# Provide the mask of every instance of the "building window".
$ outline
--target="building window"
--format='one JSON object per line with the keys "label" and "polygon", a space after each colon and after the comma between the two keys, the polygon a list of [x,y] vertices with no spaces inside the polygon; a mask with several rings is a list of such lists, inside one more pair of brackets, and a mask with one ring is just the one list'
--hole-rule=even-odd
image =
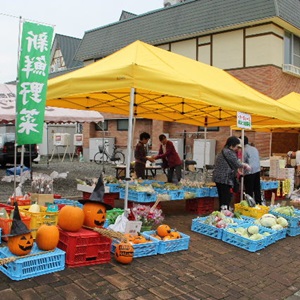
{"label": "building window", "polygon": [[95,130],[98,131],[108,131],[108,120],[104,120],[104,122],[95,123]]}
{"label": "building window", "polygon": [[128,131],[128,123],[129,125],[128,119],[119,119],[121,120],[117,120],[117,130],[120,131]]}
{"label": "building window", "polygon": [[300,37],[296,36],[289,32],[285,32],[284,43],[284,70],[288,72],[289,71],[293,73],[300,74]]}
{"label": "building window", "polygon": [[[207,132],[211,131],[209,132],[214,132],[219,131],[219,127],[207,127],[206,130]],[[205,127],[202,126],[198,126],[198,131],[203,132],[205,131]]]}

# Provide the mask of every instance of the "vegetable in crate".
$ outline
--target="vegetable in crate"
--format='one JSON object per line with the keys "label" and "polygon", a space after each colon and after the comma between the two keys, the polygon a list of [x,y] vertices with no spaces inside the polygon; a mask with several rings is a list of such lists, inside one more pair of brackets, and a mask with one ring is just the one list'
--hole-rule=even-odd
{"label": "vegetable in crate", "polygon": [[274,230],[281,230],[284,228],[288,227],[288,222],[285,218],[281,217],[276,217],[275,215],[269,214],[264,214],[263,216],[255,221],[255,224],[270,228]]}
{"label": "vegetable in crate", "polygon": [[296,216],[294,207],[292,206],[282,206],[284,207],[280,207],[274,208],[274,212],[280,213],[288,216]]}

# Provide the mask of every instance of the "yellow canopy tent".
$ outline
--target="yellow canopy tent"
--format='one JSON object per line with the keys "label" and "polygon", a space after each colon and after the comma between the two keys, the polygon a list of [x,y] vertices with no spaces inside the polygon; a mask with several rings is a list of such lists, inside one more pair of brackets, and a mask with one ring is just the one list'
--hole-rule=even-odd
{"label": "yellow canopy tent", "polygon": [[236,111],[252,114],[252,124],[281,124],[299,121],[299,115],[290,111],[287,107],[279,104],[275,101],[253,89],[222,70],[167,51],[147,44],[140,41],[137,41],[103,59],[76,71],[49,80],[46,106],[52,106],[91,110],[129,115],[130,107],[130,90],[134,87],[134,115],[138,117],[190,124],[198,126],[228,126],[236,124]]}
{"label": "yellow canopy tent", "polygon": [[[280,124],[298,122],[298,114],[248,86],[222,70],[165,50],[149,45],[140,41],[137,41],[105,58],[76,71],[49,80],[46,106],[52,106],[81,109],[129,115],[128,142],[127,148],[128,154],[127,160],[126,177],[130,174],[129,163],[131,159],[132,129],[132,121],[134,116],[144,118],[191,124],[198,126],[228,126],[236,124],[236,112],[238,111],[251,114],[253,124]],[[125,196],[125,209],[127,208],[128,182],[127,180]]]}
{"label": "yellow canopy tent", "polygon": [[[267,132],[281,132],[296,133],[300,133],[300,119],[299,117],[298,123],[282,124],[259,125],[254,125],[252,126],[252,130],[256,131]],[[295,92],[291,92],[291,93],[277,100],[277,103],[279,103],[288,107],[292,111],[293,111],[297,112],[300,117],[300,94]],[[230,127],[236,130],[240,129],[235,126]]]}

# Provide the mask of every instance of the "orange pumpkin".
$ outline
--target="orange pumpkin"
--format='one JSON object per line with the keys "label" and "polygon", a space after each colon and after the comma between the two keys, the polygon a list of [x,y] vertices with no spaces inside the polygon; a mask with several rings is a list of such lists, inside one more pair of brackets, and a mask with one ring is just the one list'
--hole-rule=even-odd
{"label": "orange pumpkin", "polygon": [[170,234],[171,230],[171,229],[168,225],[164,224],[160,224],[162,225],[159,225],[157,229],[157,233],[160,237],[164,237]]}
{"label": "orange pumpkin", "polygon": [[134,250],[133,246],[129,243],[124,242],[120,242],[120,243],[116,245],[115,254],[115,259],[119,262],[123,264],[128,264],[132,262],[133,260]]}
{"label": "orange pumpkin", "polygon": [[95,202],[88,202],[83,205],[84,216],[84,225],[90,227],[103,227],[106,220],[106,208],[103,204]]}
{"label": "orange pumpkin", "polygon": [[30,253],[32,249],[34,241],[31,233],[29,231],[29,233],[13,236],[8,237],[8,241],[7,244],[8,248],[13,254],[18,256],[22,256],[26,255]]}
{"label": "orange pumpkin", "polygon": [[38,247],[42,250],[47,251],[52,250],[56,248],[59,241],[59,231],[57,227],[58,226],[52,225],[42,224],[38,229],[36,233],[36,243]]}
{"label": "orange pumpkin", "polygon": [[127,239],[128,242],[133,242],[135,238],[136,237],[128,233],[124,234],[124,235]]}
{"label": "orange pumpkin", "polygon": [[147,241],[147,240],[144,236],[140,235],[136,236],[135,235],[133,242],[135,244],[139,244],[146,243]]}
{"label": "orange pumpkin", "polygon": [[169,235],[173,238],[176,239],[182,238],[181,237],[181,236],[180,232],[179,232],[175,230],[176,231],[171,231]]}
{"label": "orange pumpkin", "polygon": [[63,207],[62,207],[58,214],[58,224],[60,228],[66,231],[76,232],[80,230],[83,224],[84,220],[84,213],[82,209],[78,207],[67,205]]}

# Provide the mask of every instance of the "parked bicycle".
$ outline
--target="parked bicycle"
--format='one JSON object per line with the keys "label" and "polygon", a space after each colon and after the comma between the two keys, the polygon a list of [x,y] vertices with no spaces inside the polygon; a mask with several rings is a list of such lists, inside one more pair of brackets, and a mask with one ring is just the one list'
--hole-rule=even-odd
{"label": "parked bicycle", "polygon": [[125,157],[124,153],[120,150],[117,150],[117,146],[114,146],[113,151],[111,154],[108,151],[108,145],[106,144],[103,145],[105,146],[101,145],[98,146],[99,152],[97,152],[94,156],[94,162],[98,164],[104,163],[108,163],[119,164],[121,165],[125,163]]}

